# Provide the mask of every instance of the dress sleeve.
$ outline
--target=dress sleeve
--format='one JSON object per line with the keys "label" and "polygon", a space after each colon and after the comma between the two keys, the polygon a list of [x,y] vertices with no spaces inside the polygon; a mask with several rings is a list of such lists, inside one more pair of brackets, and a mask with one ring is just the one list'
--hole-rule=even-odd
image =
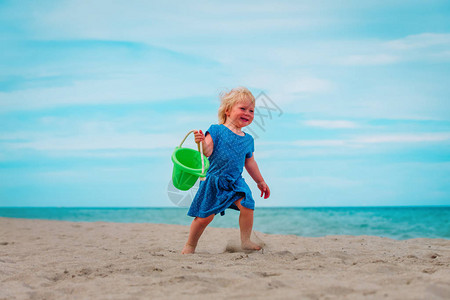
{"label": "dress sleeve", "polygon": [[209,134],[210,134],[213,141],[213,142],[215,146],[219,135],[218,128],[219,125],[212,124],[214,125],[211,125],[207,131],[206,130],[205,136]]}
{"label": "dress sleeve", "polygon": [[253,137],[249,135],[250,139],[249,140],[248,152],[246,154],[246,158],[251,158],[253,156],[254,148],[254,141]]}

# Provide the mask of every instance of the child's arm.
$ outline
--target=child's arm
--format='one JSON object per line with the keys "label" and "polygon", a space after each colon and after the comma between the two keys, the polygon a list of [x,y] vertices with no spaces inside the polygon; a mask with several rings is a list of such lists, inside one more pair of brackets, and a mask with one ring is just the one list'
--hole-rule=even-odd
{"label": "child's arm", "polygon": [[203,152],[203,154],[207,157],[208,157],[212,154],[214,145],[213,141],[210,134],[209,135],[205,137],[205,136],[201,130],[199,131],[194,131],[195,138],[195,142],[197,143],[202,142]]}
{"label": "child's arm", "polygon": [[257,164],[254,158],[253,154],[252,157],[246,159],[245,162],[245,167],[247,171],[253,179],[257,184],[258,187],[261,191],[261,196],[262,198],[263,194],[265,199],[269,198],[270,194],[270,190],[268,186],[265,182],[261,174]]}

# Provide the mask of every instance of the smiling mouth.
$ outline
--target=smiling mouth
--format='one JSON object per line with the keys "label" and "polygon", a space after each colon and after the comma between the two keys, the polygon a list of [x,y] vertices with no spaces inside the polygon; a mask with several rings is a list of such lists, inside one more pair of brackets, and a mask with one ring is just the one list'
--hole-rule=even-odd
{"label": "smiling mouth", "polygon": [[248,122],[249,120],[245,118],[241,118],[241,120],[245,121],[243,122]]}

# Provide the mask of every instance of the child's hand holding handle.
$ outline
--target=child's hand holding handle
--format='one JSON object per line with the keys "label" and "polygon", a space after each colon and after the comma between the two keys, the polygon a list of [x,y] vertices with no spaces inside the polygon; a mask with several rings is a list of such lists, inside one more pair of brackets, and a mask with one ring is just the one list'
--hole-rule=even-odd
{"label": "child's hand holding handle", "polygon": [[205,136],[202,131],[203,130],[198,130],[200,131],[195,130],[194,133],[195,141],[196,143],[203,142],[205,138]]}
{"label": "child's hand holding handle", "polygon": [[214,145],[210,135],[206,136],[205,135],[202,131],[203,130],[193,130],[194,135],[195,143],[197,143],[199,148],[200,148],[200,142],[203,148],[203,154],[207,157],[209,157],[212,153]]}

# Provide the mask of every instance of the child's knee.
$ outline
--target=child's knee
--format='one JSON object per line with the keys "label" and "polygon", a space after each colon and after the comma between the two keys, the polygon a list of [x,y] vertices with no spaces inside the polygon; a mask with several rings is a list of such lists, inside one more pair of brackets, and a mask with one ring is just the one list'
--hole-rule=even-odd
{"label": "child's knee", "polygon": [[254,214],[253,213],[253,209],[248,208],[243,206],[241,206],[240,209],[241,214],[250,215]]}
{"label": "child's knee", "polygon": [[213,220],[214,216],[215,215],[211,215],[209,216],[204,218],[198,217],[197,216],[196,221],[200,224],[205,226],[207,225]]}

